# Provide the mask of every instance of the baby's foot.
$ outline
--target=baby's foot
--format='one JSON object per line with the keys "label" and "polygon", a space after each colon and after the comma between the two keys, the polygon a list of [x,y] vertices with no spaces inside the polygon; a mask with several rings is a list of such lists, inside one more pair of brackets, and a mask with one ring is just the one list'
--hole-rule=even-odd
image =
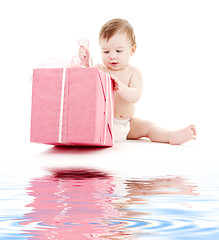
{"label": "baby's foot", "polygon": [[169,143],[173,145],[179,145],[193,139],[196,139],[196,137],[195,137],[197,134],[196,130],[195,125],[189,125],[189,126],[183,129],[175,131],[174,130],[171,134]]}

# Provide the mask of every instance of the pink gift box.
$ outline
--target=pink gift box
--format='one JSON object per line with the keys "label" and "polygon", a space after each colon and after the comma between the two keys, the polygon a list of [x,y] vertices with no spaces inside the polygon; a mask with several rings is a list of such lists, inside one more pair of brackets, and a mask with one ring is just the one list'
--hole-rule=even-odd
{"label": "pink gift box", "polygon": [[74,68],[42,68],[34,69],[33,74],[32,100],[31,119],[31,132],[30,141],[40,143],[56,145],[80,145],[103,146],[113,146],[113,136],[112,132],[113,122],[113,86],[109,75],[96,68],[72,67]]}

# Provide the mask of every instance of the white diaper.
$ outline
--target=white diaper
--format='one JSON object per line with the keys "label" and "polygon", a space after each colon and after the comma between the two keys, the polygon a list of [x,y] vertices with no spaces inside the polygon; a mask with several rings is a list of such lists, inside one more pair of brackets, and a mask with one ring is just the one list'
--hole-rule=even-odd
{"label": "white diaper", "polygon": [[120,119],[114,118],[113,132],[114,136],[114,141],[116,142],[125,141],[127,138],[127,136],[130,130],[130,119]]}

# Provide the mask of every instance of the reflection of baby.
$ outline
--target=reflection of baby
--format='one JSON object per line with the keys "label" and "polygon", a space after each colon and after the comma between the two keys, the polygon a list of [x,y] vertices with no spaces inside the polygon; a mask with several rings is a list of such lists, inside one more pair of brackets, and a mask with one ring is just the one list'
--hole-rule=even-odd
{"label": "reflection of baby", "polygon": [[[132,26],[125,20],[121,19],[114,19],[104,24],[100,32],[99,38],[99,42],[101,50],[103,64],[98,64],[97,67],[110,75],[114,82],[115,97],[114,110],[114,135],[116,141],[122,141],[128,139],[138,139],[143,137],[147,137],[152,141],[157,142],[168,143],[178,145],[193,139],[195,139],[196,131],[194,124],[182,129],[176,131],[172,131],[158,127],[154,123],[136,118],[133,118],[135,106],[134,105],[139,99],[142,93],[143,86],[143,82],[141,74],[137,68],[130,65],[129,64],[130,57],[136,52],[136,46],[135,37]],[[79,50],[79,57],[82,62],[83,59],[84,66],[89,67],[88,61],[90,53],[81,46]]]}
{"label": "reflection of baby", "polygon": [[[197,191],[197,186],[189,183],[183,178],[175,176],[169,176],[162,178],[154,178],[146,180],[138,179],[134,179],[126,180],[124,184],[126,193],[125,191],[123,198],[119,199],[118,203],[114,203],[115,207],[120,211],[125,212],[127,218],[144,214],[147,212],[137,211],[137,207],[130,207],[135,205],[144,204],[149,204],[148,200],[154,198],[149,198],[149,196],[165,196],[169,195],[174,196],[178,195],[181,196],[195,196],[199,194]],[[120,200],[123,199],[123,201]]]}
{"label": "reflection of baby", "polygon": [[163,178],[159,178],[146,180],[132,180],[126,181],[126,183],[128,191],[127,197],[143,196],[158,195],[197,195],[196,188],[196,186],[191,184],[187,184],[185,180],[183,178],[179,177],[167,177]]}

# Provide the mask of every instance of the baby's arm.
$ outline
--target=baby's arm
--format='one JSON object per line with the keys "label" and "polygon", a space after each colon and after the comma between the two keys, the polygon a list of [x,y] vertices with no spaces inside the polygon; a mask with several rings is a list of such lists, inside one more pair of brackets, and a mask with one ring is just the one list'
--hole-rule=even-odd
{"label": "baby's arm", "polygon": [[142,76],[139,70],[135,70],[131,78],[129,85],[127,86],[123,83],[116,77],[115,76],[111,76],[111,77],[114,81],[114,88],[118,95],[126,101],[132,103],[134,103],[138,101],[140,97],[142,92],[143,86]]}

